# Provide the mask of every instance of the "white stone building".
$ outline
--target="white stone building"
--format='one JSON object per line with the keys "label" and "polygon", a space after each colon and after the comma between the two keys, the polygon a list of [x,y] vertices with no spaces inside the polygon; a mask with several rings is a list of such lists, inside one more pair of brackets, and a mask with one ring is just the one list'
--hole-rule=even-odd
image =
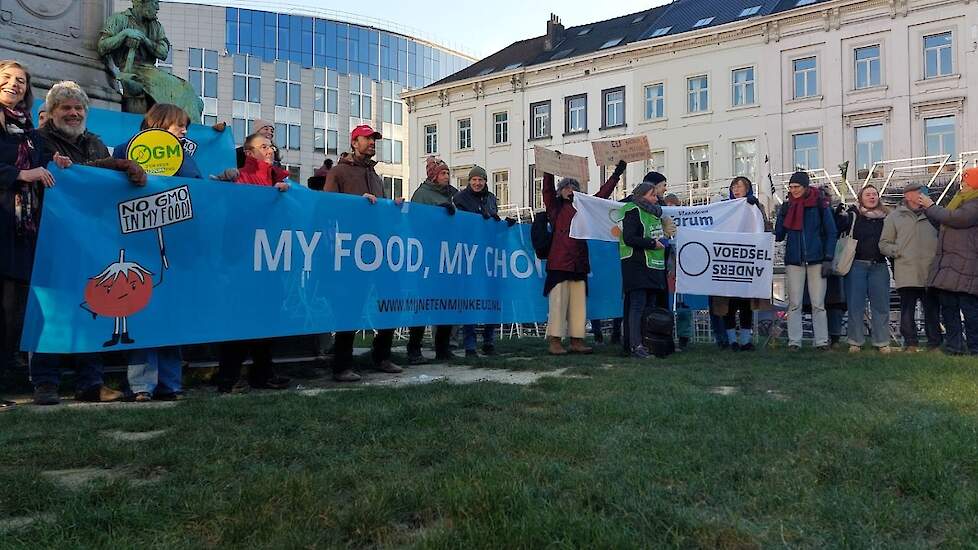
{"label": "white stone building", "polygon": [[[432,153],[444,158],[460,181],[474,163],[487,169],[501,204],[539,208],[542,176],[534,170],[533,145],[591,157],[590,141],[637,134],[648,134],[655,155],[651,162],[630,164],[621,193],[638,182],[652,168],[667,175],[671,190],[686,200],[705,200],[725,189],[730,177],[743,174],[755,181],[758,193],[772,201],[769,173],[780,191],[784,174],[800,166],[842,188],[838,164],[850,160],[849,181],[872,175],[896,188],[908,179],[938,177],[947,184],[962,153],[978,150],[978,106],[968,91],[978,89],[978,6],[969,0],[728,0],[677,0],[671,4],[602,22],[565,29],[555,16],[548,22],[546,35],[519,42],[424,89],[403,93],[410,112],[412,151],[411,190],[424,180],[424,157]],[[589,189],[596,190],[605,172],[592,164]]]}

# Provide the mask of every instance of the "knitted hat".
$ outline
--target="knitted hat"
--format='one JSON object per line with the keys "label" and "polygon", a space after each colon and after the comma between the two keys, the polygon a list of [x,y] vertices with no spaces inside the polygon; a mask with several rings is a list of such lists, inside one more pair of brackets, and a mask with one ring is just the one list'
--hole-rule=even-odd
{"label": "knitted hat", "polygon": [[801,185],[803,187],[807,188],[811,186],[811,181],[809,176],[807,172],[801,171],[793,173],[789,180],[789,184],[793,183]]}
{"label": "knitted hat", "polygon": [[643,179],[643,183],[650,183],[654,185],[667,181],[666,177],[660,173],[653,171],[647,173]]}
{"label": "knitted hat", "polygon": [[443,170],[449,170],[448,166],[444,161],[433,156],[429,156],[426,162],[426,171],[428,182],[435,182],[439,173]]}
{"label": "knitted hat", "polygon": [[581,188],[580,184],[576,179],[570,178],[563,178],[557,185],[557,193],[561,192],[564,188],[568,187],[572,187],[575,191],[580,192]]}
{"label": "knitted hat", "polygon": [[470,171],[468,175],[468,180],[470,180],[474,177],[480,177],[484,180],[488,180],[488,176],[486,170],[476,164]]}
{"label": "knitted hat", "polygon": [[261,129],[267,127],[271,127],[274,131],[275,125],[271,122],[266,120],[258,119],[253,122],[252,127],[252,133],[258,133]]}
{"label": "knitted hat", "polygon": [[962,175],[962,187],[967,187],[971,189],[978,189],[978,168],[971,168],[964,171]]}

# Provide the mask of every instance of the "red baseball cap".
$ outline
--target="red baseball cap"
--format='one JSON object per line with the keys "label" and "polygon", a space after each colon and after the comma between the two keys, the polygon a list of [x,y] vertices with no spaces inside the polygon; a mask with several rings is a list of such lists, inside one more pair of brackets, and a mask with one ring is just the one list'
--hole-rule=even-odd
{"label": "red baseball cap", "polygon": [[382,134],[374,129],[368,125],[361,125],[353,129],[351,133],[351,143],[359,137],[372,137],[375,139],[382,139]]}

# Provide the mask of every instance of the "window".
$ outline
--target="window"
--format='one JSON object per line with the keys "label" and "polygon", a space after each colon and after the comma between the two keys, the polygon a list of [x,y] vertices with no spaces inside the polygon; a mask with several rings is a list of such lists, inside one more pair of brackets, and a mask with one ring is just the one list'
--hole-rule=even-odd
{"label": "window", "polygon": [[753,67],[739,68],[732,71],[732,94],[731,105],[735,107],[751,105],[755,104],[755,76]]}
{"label": "window", "polygon": [[591,27],[586,27],[578,32],[578,36],[582,36],[587,34],[591,31]]}
{"label": "window", "polygon": [[762,6],[760,4],[755,6],[749,7],[744,9],[740,12],[738,17],[744,17],[756,15],[760,10]]}
{"label": "window", "polygon": [[233,59],[233,100],[254,103],[261,103],[261,98],[260,80],[261,72],[261,64],[260,59],[247,55],[235,55]]}
{"label": "window", "polygon": [[372,119],[372,81],[368,78],[361,75],[350,75],[350,101],[351,107],[350,114],[351,118]]}
{"label": "window", "polygon": [[337,72],[328,70],[324,68],[315,68],[313,77],[314,83],[314,110],[319,112],[334,113],[338,112]]}
{"label": "window", "polygon": [[792,156],[795,170],[813,170],[821,168],[819,141],[819,134],[816,132],[808,133],[796,134],[792,136]]}
{"label": "window", "polygon": [[289,173],[289,179],[295,182],[299,182],[300,181],[301,166],[297,165],[284,165],[284,167]]}
{"label": "window", "polygon": [[658,83],[656,84],[648,85],[644,87],[645,99],[645,119],[649,120],[665,118],[664,92],[664,83]]}
{"label": "window", "polygon": [[566,114],[565,125],[565,133],[571,134],[585,132],[587,131],[587,112],[586,95],[570,96],[565,99],[565,110]]}
{"label": "window", "polygon": [[300,126],[296,124],[277,122],[275,124],[275,141],[277,146],[282,149],[299,150],[301,146],[300,139]]}
{"label": "window", "polygon": [[709,109],[709,99],[708,76],[703,75],[694,77],[687,78],[688,90],[688,113],[694,113],[707,112]]}
{"label": "window", "polygon": [[326,148],[326,130],[319,128],[314,128],[314,141],[313,139],[314,147],[314,151],[319,152],[325,152]]}
{"label": "window", "polygon": [[531,134],[532,139],[548,138],[551,136],[550,101],[531,104],[530,110],[532,119]]}
{"label": "window", "polygon": [[620,87],[615,89],[605,90],[602,92],[604,108],[603,115],[603,128],[609,128],[625,126],[625,87]]}
{"label": "window", "polygon": [[732,142],[733,158],[734,176],[743,176],[752,180],[756,180],[757,170],[757,145],[755,140],[745,140]]}
{"label": "window", "polygon": [[398,178],[385,176],[383,178],[385,189],[389,192],[389,196],[393,199],[403,198],[403,182],[402,178]]}
{"label": "window", "polygon": [[710,17],[706,18],[703,18],[698,20],[693,27],[693,28],[697,28],[705,26],[710,24],[716,18],[714,17]]}
{"label": "window", "polygon": [[926,155],[952,155],[952,158],[956,153],[956,145],[955,116],[948,116],[925,119],[925,147]]}
{"label": "window", "polygon": [[709,150],[709,146],[697,146],[687,148],[688,177],[687,182],[708,182],[710,179],[710,171]]}
{"label": "window", "polygon": [[327,144],[326,153],[332,155],[336,155],[338,152],[338,134],[337,130],[326,130],[326,136]]}
{"label": "window", "polygon": [[506,66],[503,70],[512,70],[518,68],[522,66],[522,62],[518,62]]}
{"label": "window", "polygon": [[644,164],[644,168],[646,173],[653,171],[665,175],[666,171],[666,156],[665,151],[661,150],[657,151],[653,151],[651,158],[646,160]]}
{"label": "window", "polygon": [[383,122],[399,125],[403,125],[403,103],[400,98],[401,96],[402,88],[400,84],[391,81],[387,81],[382,84],[383,108]]}
{"label": "window", "polygon": [[863,179],[869,175],[869,171],[873,168],[875,163],[883,160],[883,150],[884,144],[883,129],[883,125],[875,125],[871,126],[859,127],[855,129],[856,153],[856,169],[858,178]]}
{"label": "window", "polygon": [[624,37],[619,37],[607,41],[598,49],[605,49],[619,45],[622,41]]}
{"label": "window", "polygon": [[934,78],[953,74],[952,51],[952,32],[946,32],[924,37],[924,44],[925,78]]}
{"label": "window", "polygon": [[467,150],[472,148],[472,124],[471,119],[465,118],[467,119],[461,119],[457,122],[458,128],[458,150]]}
{"label": "window", "polygon": [[397,140],[385,139],[380,139],[377,144],[377,153],[378,161],[389,164],[399,165],[403,163],[403,142]]}
{"label": "window", "polygon": [[535,210],[542,209],[544,206],[542,195],[543,179],[543,172],[537,172],[534,165],[529,165],[528,170],[528,179],[531,183],[529,190],[530,206]]}
{"label": "window", "polygon": [[863,47],[854,49],[855,67],[855,89],[861,89],[875,87],[881,85],[881,65],[880,46],[878,45]]}
{"label": "window", "polygon": [[494,135],[493,142],[495,145],[504,144],[509,142],[508,131],[508,112],[493,113],[493,129]]}
{"label": "window", "polygon": [[493,172],[493,191],[497,199],[497,203],[500,207],[510,204],[509,173],[508,171]]}
{"label": "window", "polygon": [[437,154],[438,150],[438,140],[437,125],[432,124],[424,126],[424,132],[425,154],[428,155]]}
{"label": "window", "polygon": [[570,55],[573,51],[573,49],[567,49],[556,52],[549,60],[557,60],[562,59]]}
{"label": "window", "polygon": [[156,61],[156,65],[161,71],[173,74],[172,73],[173,71],[172,63],[173,65],[172,56],[173,48],[171,47],[167,54],[165,59],[160,59]]}
{"label": "window", "polygon": [[794,91],[793,95],[794,99],[813,97],[817,95],[817,61],[815,57],[798,59],[793,61],[794,87]]}
{"label": "window", "polygon": [[188,79],[199,96],[203,98],[217,98],[218,68],[218,53],[213,50],[204,50],[192,48],[189,51],[190,55],[188,77]]}
{"label": "window", "polygon": [[813,4],[819,0],[797,0],[795,4],[795,7],[799,7]]}
{"label": "window", "polygon": [[651,38],[658,37],[666,35],[670,31],[672,27],[668,26],[669,27],[663,27],[655,29],[649,37]]}
{"label": "window", "polygon": [[275,105],[280,107],[301,108],[301,66],[297,64],[285,61],[277,61],[275,64],[276,71],[275,90]]}

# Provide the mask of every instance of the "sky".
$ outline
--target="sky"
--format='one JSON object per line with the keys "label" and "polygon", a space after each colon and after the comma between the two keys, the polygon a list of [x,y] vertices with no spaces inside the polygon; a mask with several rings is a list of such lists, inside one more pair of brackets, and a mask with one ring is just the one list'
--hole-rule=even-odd
{"label": "sky", "polygon": [[431,0],[420,2],[397,0],[372,0],[368,2],[324,2],[320,0],[264,0],[260,2],[249,0],[182,0],[194,3],[232,5],[247,8],[286,12],[295,6],[330,9],[390,21],[426,32],[433,38],[450,46],[462,46],[465,52],[480,58],[490,55],[515,41],[544,34],[550,13],[556,13],[567,27],[603,20],[647,9],[665,3],[667,0],[640,1],[636,0],[618,0],[609,5],[593,0],[565,0],[561,2],[534,2],[530,0]]}

